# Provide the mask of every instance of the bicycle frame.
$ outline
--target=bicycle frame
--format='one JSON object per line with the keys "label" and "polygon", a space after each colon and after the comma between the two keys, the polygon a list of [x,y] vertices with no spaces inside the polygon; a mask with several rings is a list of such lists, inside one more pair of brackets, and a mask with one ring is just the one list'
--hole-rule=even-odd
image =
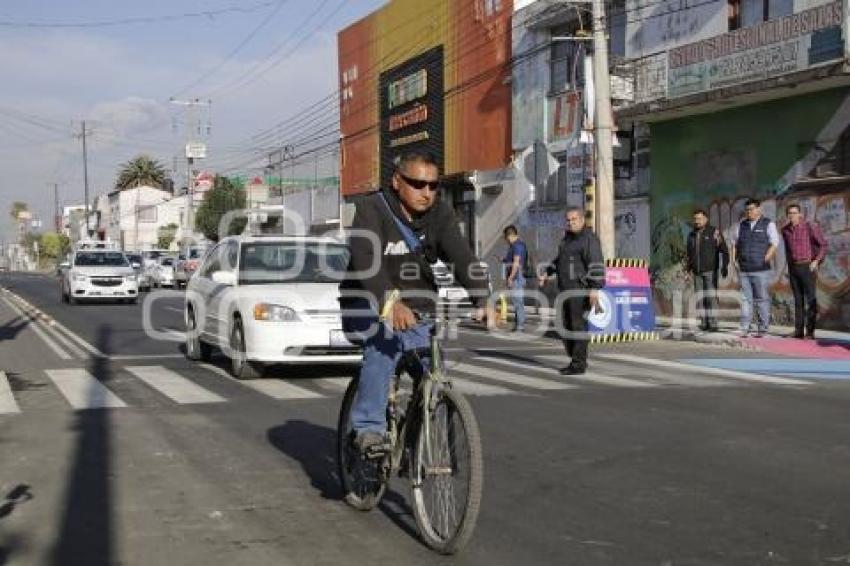
{"label": "bicycle frame", "polygon": [[[425,427],[426,449],[430,456],[431,452],[429,428],[430,416],[435,400],[433,394],[435,386],[449,384],[450,382],[443,372],[442,355],[439,344],[439,338],[442,327],[438,316],[431,341],[431,361],[430,368],[425,370],[419,379],[414,380],[414,387],[404,415],[400,416],[398,412],[397,398],[398,387],[403,371],[398,372],[391,383],[390,400],[390,441],[392,449],[389,455],[389,469],[384,470],[387,478],[401,468],[406,448],[414,446],[420,425]],[[413,357],[425,368],[423,361],[414,352]],[[402,370],[407,368],[403,365]]]}

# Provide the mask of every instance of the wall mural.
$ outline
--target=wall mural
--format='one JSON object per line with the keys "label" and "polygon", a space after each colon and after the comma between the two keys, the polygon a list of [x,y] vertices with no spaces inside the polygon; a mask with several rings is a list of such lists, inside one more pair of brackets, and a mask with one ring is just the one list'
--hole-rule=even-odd
{"label": "wall mural", "polygon": [[[762,201],[762,209],[765,216],[775,220],[779,229],[787,223],[784,213],[785,206],[793,202],[800,204],[807,220],[818,222],[828,243],[829,251],[819,271],[818,284],[818,301],[822,319],[834,326],[850,319],[850,190],[827,195],[801,194],[778,199],[772,198]],[[673,312],[672,302],[679,292],[688,291],[690,286],[684,270],[686,238],[691,229],[690,217],[684,218],[674,215],[655,224],[652,235],[652,253],[657,264],[669,266],[663,269],[654,269],[655,288],[667,312]],[[784,245],[780,245],[774,264],[771,289],[774,324],[790,324],[793,320],[793,298],[788,278]],[[710,223],[720,229],[726,239],[730,243],[734,227],[743,217],[744,204],[748,196],[731,199],[713,200],[708,208]],[[730,268],[729,277],[721,278],[720,285],[722,289],[739,290],[738,275]]]}

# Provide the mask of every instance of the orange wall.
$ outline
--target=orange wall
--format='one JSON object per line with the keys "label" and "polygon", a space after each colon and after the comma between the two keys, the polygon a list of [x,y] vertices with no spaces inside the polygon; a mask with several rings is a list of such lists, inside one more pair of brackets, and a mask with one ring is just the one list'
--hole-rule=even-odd
{"label": "orange wall", "polygon": [[[510,154],[510,85],[505,83],[510,74],[509,60],[511,40],[510,33],[512,1],[502,0],[501,12],[488,17],[483,12],[483,0],[394,0],[376,12],[338,33],[342,146],[341,161],[341,187],[344,195],[373,190],[379,183],[379,152],[378,79],[380,74],[434,47],[442,45],[444,50],[444,82],[445,174],[502,168],[507,164]],[[356,80],[344,82],[344,73],[356,65],[358,71]]]}

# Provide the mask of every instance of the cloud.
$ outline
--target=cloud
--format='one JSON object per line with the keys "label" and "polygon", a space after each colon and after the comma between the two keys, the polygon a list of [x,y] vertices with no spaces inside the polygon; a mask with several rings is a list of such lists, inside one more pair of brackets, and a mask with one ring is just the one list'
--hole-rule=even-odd
{"label": "cloud", "polygon": [[[44,218],[51,218],[53,205],[52,183],[59,181],[61,204],[77,204],[83,200],[81,143],[72,136],[79,133],[79,121],[85,117],[94,132],[89,141],[89,182],[91,196],[110,190],[119,164],[142,152],[147,153],[171,166],[173,156],[180,154],[184,141],[184,131],[172,132],[172,117],[181,122],[181,109],[168,103],[168,97],[218,62],[214,54],[224,48],[186,50],[177,36],[171,44],[179,57],[169,58],[161,56],[165,45],[158,45],[157,53],[146,52],[145,42],[137,37],[117,38],[71,32],[24,36],[5,42],[0,54],[0,76],[4,76],[4,87],[0,91],[0,107],[11,108],[45,119],[59,131],[19,123],[12,132],[0,127],[0,162],[5,180],[0,182],[0,216],[7,210],[12,200],[25,200]],[[260,77],[212,95],[212,136],[209,141],[211,159],[206,165],[238,163],[236,149],[243,149],[253,134],[291,116],[336,89],[336,41],[333,33],[318,34],[284,59],[266,59],[270,48],[232,59],[188,96],[207,97],[208,90],[242,76],[259,62],[265,71],[267,61],[278,63]],[[184,169],[178,165],[178,179]],[[334,117],[329,113],[322,123]]]}

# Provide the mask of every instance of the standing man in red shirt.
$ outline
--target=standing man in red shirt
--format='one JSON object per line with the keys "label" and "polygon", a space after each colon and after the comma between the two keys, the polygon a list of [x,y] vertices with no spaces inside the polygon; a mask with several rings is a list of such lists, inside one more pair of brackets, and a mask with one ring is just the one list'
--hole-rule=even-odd
{"label": "standing man in red shirt", "polygon": [[782,229],[788,263],[788,271],[795,304],[795,338],[804,338],[804,323],[805,325],[805,338],[814,339],[814,335],[817,312],[816,287],[816,272],[827,252],[827,243],[818,224],[805,221],[800,206],[796,203],[786,206],[786,215],[789,221]]}

